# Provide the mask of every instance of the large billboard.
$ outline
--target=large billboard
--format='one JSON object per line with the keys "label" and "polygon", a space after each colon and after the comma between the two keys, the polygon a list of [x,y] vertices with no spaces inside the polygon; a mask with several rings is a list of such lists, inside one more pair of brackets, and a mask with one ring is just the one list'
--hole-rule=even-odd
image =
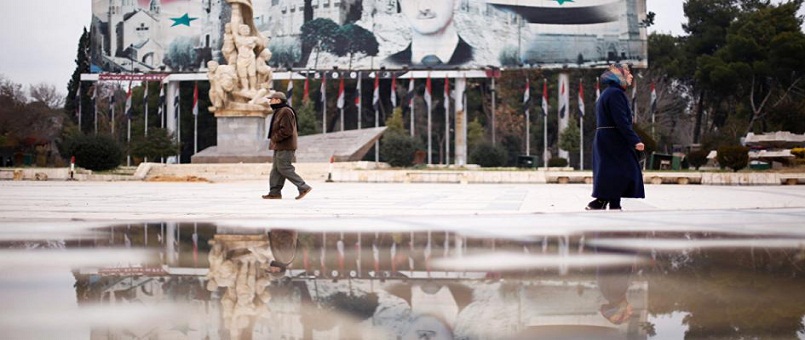
{"label": "large billboard", "polygon": [[[616,61],[632,63],[637,67],[647,67],[647,33],[643,22],[646,16],[646,0],[252,0],[254,25],[269,39],[272,67],[329,70],[334,68],[355,70],[398,69],[466,69],[535,67],[550,68],[579,67],[597,67]],[[196,72],[204,68],[208,60],[224,61],[220,53],[225,25],[230,20],[230,4],[224,0],[93,0],[92,53],[92,72]]]}

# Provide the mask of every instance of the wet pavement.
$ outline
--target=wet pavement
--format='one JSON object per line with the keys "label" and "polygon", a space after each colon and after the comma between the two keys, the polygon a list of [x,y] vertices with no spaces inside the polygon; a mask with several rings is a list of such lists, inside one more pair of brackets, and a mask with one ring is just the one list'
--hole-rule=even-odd
{"label": "wet pavement", "polygon": [[262,200],[264,182],[206,183],[0,182],[0,302],[0,333],[4,339],[584,339],[650,339],[719,338],[805,339],[805,191],[793,186],[647,186],[646,200],[624,200],[624,211],[583,211],[591,189],[589,185],[457,185],[311,183],[315,190],[298,202],[293,188],[285,188],[283,200]]}

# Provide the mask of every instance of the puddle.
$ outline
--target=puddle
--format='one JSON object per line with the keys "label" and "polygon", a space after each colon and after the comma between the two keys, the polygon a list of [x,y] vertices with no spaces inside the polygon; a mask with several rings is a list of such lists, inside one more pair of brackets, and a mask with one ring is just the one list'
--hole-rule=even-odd
{"label": "puddle", "polygon": [[151,339],[474,339],[593,338],[597,339],[702,338],[804,338],[805,294],[805,240],[800,232],[736,233],[707,230],[690,230],[578,229],[568,232],[530,230],[526,233],[449,229],[384,232],[365,227],[372,222],[363,220],[364,228],[334,228],[266,229],[250,224],[164,223],[70,226],[22,225],[0,235],[0,294],[5,308],[0,312],[0,329],[4,338]]}

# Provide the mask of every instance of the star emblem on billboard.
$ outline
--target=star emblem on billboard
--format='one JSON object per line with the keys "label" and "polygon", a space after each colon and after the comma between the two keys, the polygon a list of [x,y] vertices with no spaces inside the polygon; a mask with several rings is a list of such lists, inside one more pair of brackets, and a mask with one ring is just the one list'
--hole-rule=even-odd
{"label": "star emblem on billboard", "polygon": [[560,4],[558,5],[562,5],[566,2],[574,2],[574,0],[554,0],[556,1]]}
{"label": "star emblem on billboard", "polygon": [[[194,20],[197,20],[198,18],[189,17],[189,16],[186,12],[183,16],[175,18],[169,18],[175,22],[170,26],[173,27],[179,25],[183,25],[190,26],[190,22]],[[566,1],[568,0],[564,0],[562,1]]]}

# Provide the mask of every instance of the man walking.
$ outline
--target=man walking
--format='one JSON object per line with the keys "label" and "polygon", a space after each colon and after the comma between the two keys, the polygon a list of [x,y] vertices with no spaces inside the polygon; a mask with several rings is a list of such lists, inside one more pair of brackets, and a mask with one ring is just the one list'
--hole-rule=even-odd
{"label": "man walking", "polygon": [[270,141],[269,148],[274,151],[270,176],[270,189],[268,194],[261,196],[265,199],[282,199],[281,191],[287,179],[298,188],[299,194],[296,199],[301,199],[313,189],[296,173],[292,164],[295,160],[295,152],[297,148],[298,132],[297,126],[298,120],[295,112],[287,103],[287,98],[283,92],[273,92],[268,98],[270,105],[274,112],[269,128],[268,137]]}

